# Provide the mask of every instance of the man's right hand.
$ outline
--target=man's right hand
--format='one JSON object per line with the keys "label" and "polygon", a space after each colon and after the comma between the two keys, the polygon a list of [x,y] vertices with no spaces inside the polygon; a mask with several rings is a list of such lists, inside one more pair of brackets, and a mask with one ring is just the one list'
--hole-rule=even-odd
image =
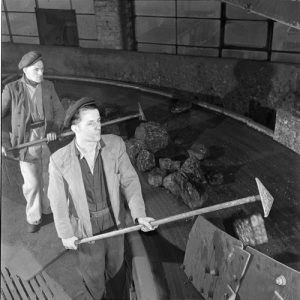
{"label": "man's right hand", "polygon": [[3,146],[1,146],[1,151],[2,155],[7,156],[6,148]]}
{"label": "man's right hand", "polygon": [[68,249],[77,250],[77,245],[75,243],[76,240],[78,240],[78,238],[74,236],[73,237],[65,239],[62,239],[62,242],[65,248]]}

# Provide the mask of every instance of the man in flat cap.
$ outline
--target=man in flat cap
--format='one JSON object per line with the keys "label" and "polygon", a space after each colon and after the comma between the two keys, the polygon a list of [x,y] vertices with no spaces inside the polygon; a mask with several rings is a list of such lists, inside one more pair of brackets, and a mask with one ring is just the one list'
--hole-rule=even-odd
{"label": "man in flat cap", "polygon": [[[93,244],[85,243],[77,245],[75,241],[79,239],[118,229],[125,226],[125,199],[133,220],[142,225],[142,231],[149,231],[155,229],[150,222],[155,219],[146,216],[144,203],[139,178],[127,155],[124,141],[118,136],[110,134],[101,135],[101,122],[99,110],[92,98],[82,98],[73,104],[66,112],[65,127],[71,126],[71,130],[76,134],[72,142],[57,151],[50,157],[49,172],[49,188],[48,192],[57,232],[65,248],[77,250],[79,262],[79,269],[86,287],[85,293],[92,299],[102,299],[105,295],[105,283],[109,285],[116,294],[113,299],[123,299],[121,291],[125,284],[124,263],[124,236],[119,236],[97,241]],[[83,297],[79,299],[91,299]]]}
{"label": "man in flat cap", "polygon": [[[2,154],[7,155],[6,148],[15,147],[21,144],[46,137],[48,141],[52,141],[56,139],[58,133],[63,125],[65,113],[52,83],[43,79],[44,66],[41,54],[35,50],[24,54],[18,66],[23,72],[22,78],[6,85],[2,94],[2,118],[10,113],[11,121],[9,132],[2,132]],[[47,145],[44,143],[22,149],[14,153],[15,158],[19,159],[20,169],[24,180],[23,189],[23,193],[27,202],[26,209],[26,217],[28,225],[28,232],[34,232],[38,230],[42,219],[42,215],[51,213],[50,203],[47,197],[48,175],[48,168],[50,153]]]}

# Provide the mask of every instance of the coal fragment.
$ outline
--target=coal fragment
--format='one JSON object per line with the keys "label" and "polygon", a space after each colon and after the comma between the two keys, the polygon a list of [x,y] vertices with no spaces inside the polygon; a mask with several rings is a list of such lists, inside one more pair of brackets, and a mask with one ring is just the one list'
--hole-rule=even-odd
{"label": "coal fragment", "polygon": [[145,145],[144,141],[138,139],[132,138],[130,139],[125,141],[126,149],[128,155],[130,159],[132,164],[135,165],[137,156],[140,151],[145,149]]}
{"label": "coal fragment", "polygon": [[201,183],[206,183],[206,179],[205,178],[204,173],[201,167],[200,162],[197,158],[193,157],[190,157],[186,159],[181,167],[181,170],[180,170],[183,174],[189,178],[189,180],[193,182],[199,184],[197,183],[203,184]]}
{"label": "coal fragment", "polygon": [[166,171],[162,170],[159,168],[153,168],[148,174],[148,183],[152,186],[157,187],[162,186],[163,182],[163,179],[166,175]]}
{"label": "coal fragment", "polygon": [[207,194],[204,189],[199,186],[196,187],[195,185],[188,181],[188,179],[179,172],[174,172],[165,177],[163,181],[163,186],[167,189],[173,194],[177,196],[180,196],[184,203],[192,209],[202,207],[207,198]]}
{"label": "coal fragment", "polygon": [[154,154],[150,152],[147,150],[141,150],[138,155],[136,161],[136,165],[138,169],[138,170],[143,172],[148,171],[154,168],[155,166],[155,159]]}
{"label": "coal fragment", "polygon": [[266,231],[263,218],[260,214],[255,214],[250,217],[235,220],[233,224],[234,228],[235,231],[238,237],[243,243],[245,245],[255,246],[258,245],[269,242],[268,241],[267,233]]}
{"label": "coal fragment", "polygon": [[146,123],[142,123],[136,128],[135,133],[135,138],[138,139],[143,140],[145,143],[146,149],[154,153],[161,149],[165,148],[168,145],[169,141],[169,135],[166,129],[159,124],[160,123],[152,122],[144,122]]}
{"label": "coal fragment", "polygon": [[169,158],[159,158],[159,165],[160,169],[165,170],[170,172],[174,172],[179,170],[180,168],[180,161],[174,161]]}
{"label": "coal fragment", "polygon": [[171,105],[171,113],[177,114],[180,113],[190,110],[192,107],[192,103],[188,101],[182,100],[174,100],[172,104]]}

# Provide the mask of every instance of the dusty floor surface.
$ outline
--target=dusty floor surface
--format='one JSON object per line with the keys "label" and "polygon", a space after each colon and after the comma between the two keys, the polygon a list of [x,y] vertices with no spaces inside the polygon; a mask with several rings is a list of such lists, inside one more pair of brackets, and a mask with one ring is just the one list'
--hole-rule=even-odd
{"label": "dusty floor surface", "polygon": [[[193,110],[174,116],[169,112],[170,100],[165,98],[142,93],[136,91],[108,86],[56,81],[55,86],[60,97],[67,97],[75,100],[83,96],[90,96],[107,103],[117,103],[125,115],[137,112],[137,102],[140,102],[148,120],[156,121],[167,124],[172,140],[182,139],[181,145],[170,149],[169,154],[173,157],[183,156],[188,148],[197,149],[197,145],[202,144],[209,148],[210,154],[206,168],[221,171],[225,176],[225,182],[219,186],[207,186],[209,197],[206,206],[258,194],[254,178],[258,177],[276,199],[269,218],[265,221],[270,243],[256,247],[258,250],[300,271],[300,218],[299,200],[300,196],[300,159],[298,155],[263,135],[238,122],[193,106]],[[13,161],[3,160],[2,167],[2,189],[1,254],[2,264],[8,264],[12,270],[27,278],[42,270],[48,274],[64,291],[70,299],[76,299],[82,287],[81,281],[75,267],[76,259],[73,251],[65,251],[56,235],[52,219],[46,220],[38,233],[30,234],[26,232],[25,219],[25,202],[21,190],[22,180],[17,163]],[[193,220],[187,220],[162,226],[155,232],[143,237],[149,257],[153,264],[153,270],[161,284],[162,294],[168,299],[202,299],[187,281],[180,266],[183,262],[184,252]],[[149,187],[145,179],[145,175],[141,175],[144,197],[149,214],[157,219],[190,210],[179,199],[175,199],[163,189]],[[217,226],[233,234],[232,221],[235,216],[261,211],[259,204],[250,204],[242,207],[213,213],[205,216]],[[133,120],[119,126],[123,135],[132,136],[139,121]]]}

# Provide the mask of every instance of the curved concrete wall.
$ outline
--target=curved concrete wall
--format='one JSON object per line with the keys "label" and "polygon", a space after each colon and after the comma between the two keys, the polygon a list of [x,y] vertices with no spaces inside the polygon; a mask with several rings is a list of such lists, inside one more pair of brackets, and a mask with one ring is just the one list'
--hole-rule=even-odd
{"label": "curved concrete wall", "polygon": [[[247,116],[255,120],[259,115],[255,109],[261,108],[260,113],[265,109],[271,115],[275,115],[276,111],[280,109],[289,113],[298,122],[300,115],[300,65],[293,65],[243,60],[166,55],[115,50],[89,49],[76,48],[2,43],[2,73],[17,72],[17,64],[23,54],[33,49],[40,50],[43,54],[47,75],[62,75],[108,79],[116,80],[156,87],[174,91],[182,97],[186,97],[195,100],[203,100]],[[288,143],[292,150],[295,143],[300,141],[299,135],[292,134],[297,139]],[[289,131],[293,130],[294,125],[288,127]]]}

